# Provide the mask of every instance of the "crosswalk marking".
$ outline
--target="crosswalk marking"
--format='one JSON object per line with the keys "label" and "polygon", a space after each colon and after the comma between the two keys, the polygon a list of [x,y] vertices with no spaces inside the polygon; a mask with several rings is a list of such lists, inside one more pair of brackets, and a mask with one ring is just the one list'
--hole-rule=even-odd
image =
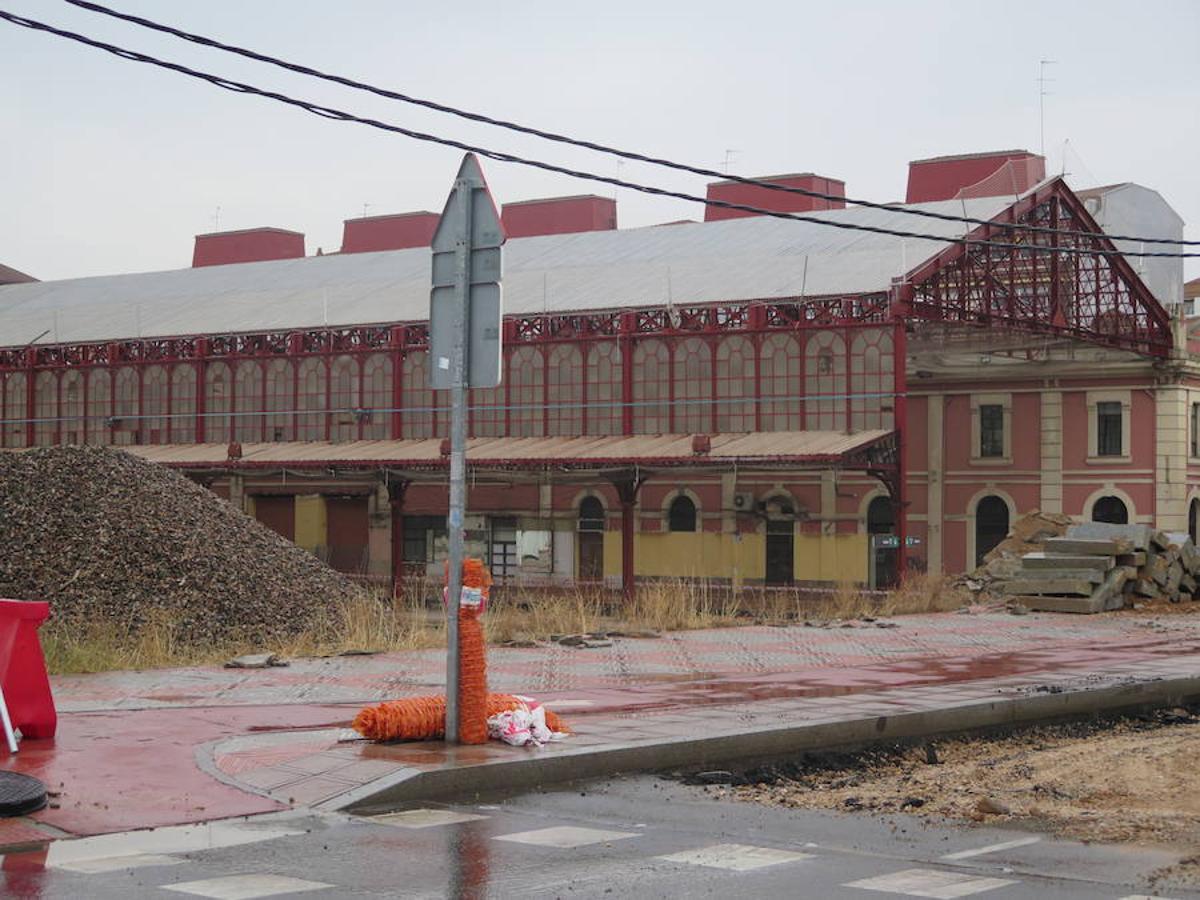
{"label": "crosswalk marking", "polygon": [[972,849],[960,851],[941,856],[942,860],[959,860],[1025,846],[1039,842],[1041,838],[1036,836],[1032,836]]}
{"label": "crosswalk marking", "polygon": [[541,829],[498,836],[496,840],[567,849],[604,842],[626,839],[639,836],[638,834],[570,826],[558,826]]}
{"label": "crosswalk marking", "polygon": [[739,871],[748,871],[769,866],[811,858],[811,854],[802,853],[771,848],[736,844],[720,844],[657,857],[666,861]]}
{"label": "crosswalk marking", "polygon": [[165,890],[218,900],[251,900],[284,894],[315,891],[334,887],[329,884],[270,874],[244,874],[166,885],[162,885]]}
{"label": "crosswalk marking", "polygon": [[419,829],[486,819],[488,816],[458,812],[446,809],[422,808],[370,817],[369,821],[375,823],[413,829]]}
{"label": "crosswalk marking", "polygon": [[981,877],[961,873],[924,869],[910,869],[890,874],[851,882],[842,886],[875,891],[946,900],[970,896],[1016,883],[1011,880]]}

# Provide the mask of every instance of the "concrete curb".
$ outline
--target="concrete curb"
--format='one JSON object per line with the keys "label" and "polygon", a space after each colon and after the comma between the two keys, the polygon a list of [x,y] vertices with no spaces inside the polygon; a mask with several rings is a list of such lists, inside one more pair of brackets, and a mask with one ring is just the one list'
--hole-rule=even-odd
{"label": "concrete curb", "polygon": [[894,715],[810,721],[797,725],[749,726],[743,733],[629,743],[611,747],[556,748],[557,752],[433,770],[405,769],[318,803],[317,810],[379,813],[415,802],[530,789],[571,781],[633,773],[751,762],[803,751],[844,748],[878,741],[940,736],[995,727],[1051,721],[1089,715],[1178,705],[1200,697],[1200,676],[1186,676],[1039,692],[1029,690],[990,698],[948,704],[936,709],[898,713]]}

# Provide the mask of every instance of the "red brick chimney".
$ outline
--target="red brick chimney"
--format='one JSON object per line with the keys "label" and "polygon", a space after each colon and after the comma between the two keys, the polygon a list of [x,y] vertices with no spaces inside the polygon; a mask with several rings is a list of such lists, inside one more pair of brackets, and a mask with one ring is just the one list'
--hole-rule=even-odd
{"label": "red brick chimney", "polygon": [[197,267],[282,259],[301,258],[305,257],[304,234],[288,230],[270,227],[263,227],[236,231],[220,232],[196,235],[192,266]]}
{"label": "red brick chimney", "polygon": [[573,196],[532,200],[503,204],[501,219],[505,233],[509,238],[594,231],[615,230],[617,225],[616,199],[590,195]]}
{"label": "red brick chimney", "polygon": [[[799,194],[776,191],[763,187],[748,185],[735,181],[718,181],[707,185],[707,199],[753,206],[775,212],[804,212],[845,208],[844,201],[823,199]],[[754,180],[841,197],[845,197],[845,185],[843,181],[809,173],[799,173],[760,177]],[[746,211],[713,206],[706,206],[705,211],[705,222],[753,216],[758,214]]]}
{"label": "red brick chimney", "polygon": [[424,247],[429,247],[439,220],[439,214],[427,211],[418,211],[406,213],[372,216],[345,220],[341,253],[358,253]]}
{"label": "red brick chimney", "polygon": [[910,162],[906,199],[907,204],[953,199],[994,196],[1013,196],[1027,191],[1045,178],[1045,159],[1026,150],[1007,150],[937,157]]}

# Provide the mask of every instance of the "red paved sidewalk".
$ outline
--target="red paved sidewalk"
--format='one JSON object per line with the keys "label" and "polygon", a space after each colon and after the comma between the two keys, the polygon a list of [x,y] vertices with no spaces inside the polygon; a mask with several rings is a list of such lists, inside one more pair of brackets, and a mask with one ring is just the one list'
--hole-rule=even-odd
{"label": "red paved sidewalk", "polygon": [[[535,694],[563,712],[579,733],[567,742],[534,753],[551,755],[683,738],[713,728],[761,727],[764,723],[820,721],[866,709],[928,708],[1060,679],[1160,676],[1174,665],[1200,665],[1200,622],[1181,617],[1153,622],[1126,617],[981,614],[901,617],[891,629],[864,622],[850,628],[758,627],[675,633],[651,640],[616,639],[612,648],[490,649],[491,688]],[[378,746],[346,742],[344,727],[360,705],[392,697],[440,691],[443,655],[434,651],[294,662],[290,668],[248,671],[205,668],[115,673],[54,679],[61,726],[56,742],[26,741],[9,767],[41,777],[56,794],[54,806],[31,817],[0,821],[0,847],[66,835],[82,835],[264,812],[288,805],[337,804],[375,783],[457,766],[532,758],[529,751],[503,747],[448,748],[439,743]]]}

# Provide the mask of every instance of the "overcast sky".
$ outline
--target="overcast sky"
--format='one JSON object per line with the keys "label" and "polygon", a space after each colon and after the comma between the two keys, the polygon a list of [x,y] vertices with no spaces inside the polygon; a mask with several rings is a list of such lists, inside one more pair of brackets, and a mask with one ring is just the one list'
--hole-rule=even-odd
{"label": "overcast sky", "polygon": [[[881,201],[903,199],[908,159],[1009,147],[1039,150],[1039,59],[1053,59],[1045,106],[1045,150],[1051,172],[1066,171],[1074,187],[1132,180],[1159,190],[1188,223],[1187,237],[1200,240],[1200,53],[1200,2],[830,2],[494,2],[416,3],[391,0],[209,0],[199,3],[111,0],[119,8],[338,73],[498,116],[715,168],[751,175],[811,170],[846,180],[848,194]],[[270,225],[303,231],[309,253],[339,248],[344,218],[441,207],[462,154],[354,125],[328,121],[264,100],[235,94],[0,21],[0,261],[43,279],[187,267],[195,233]],[[563,148],[333,87],[138,29],[50,0],[0,0],[2,8],[224,75],[405,125],[551,161],[703,194],[703,180]],[[613,193],[608,187],[484,160],[497,202],[579,193]],[[702,215],[700,207],[620,191],[618,211],[622,228]],[[1200,275],[1200,259],[1187,265],[1188,278]]]}

